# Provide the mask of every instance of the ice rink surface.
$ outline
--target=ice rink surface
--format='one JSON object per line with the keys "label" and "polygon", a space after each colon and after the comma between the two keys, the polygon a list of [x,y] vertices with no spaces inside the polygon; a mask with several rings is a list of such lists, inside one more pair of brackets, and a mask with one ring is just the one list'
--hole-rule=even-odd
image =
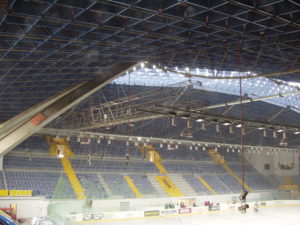
{"label": "ice rink surface", "polygon": [[187,215],[168,217],[162,217],[142,219],[134,219],[122,221],[108,221],[99,223],[99,224],[116,225],[300,225],[300,206],[292,206],[294,207],[286,206],[281,207],[277,206],[276,207],[262,208],[259,209],[260,212],[254,213],[253,209],[249,209],[246,214],[242,214],[237,211],[224,212],[220,213],[214,213],[198,215]]}

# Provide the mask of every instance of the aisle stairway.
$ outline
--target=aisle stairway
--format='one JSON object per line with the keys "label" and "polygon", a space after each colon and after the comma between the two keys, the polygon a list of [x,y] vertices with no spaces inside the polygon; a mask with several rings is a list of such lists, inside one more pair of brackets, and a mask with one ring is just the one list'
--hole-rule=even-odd
{"label": "aisle stairway", "polygon": [[170,179],[171,179],[176,186],[181,190],[183,195],[186,196],[197,196],[197,194],[193,188],[189,185],[183,177],[182,174],[168,174]]}
{"label": "aisle stairway", "polygon": [[[216,162],[223,166],[223,167],[227,172],[229,174],[235,179],[242,185],[243,185],[243,181],[239,178],[237,174],[236,174],[230,169],[226,163],[226,162],[223,156],[216,151],[215,149],[212,149],[208,151],[209,156]],[[244,186],[248,191],[252,191],[252,189],[245,183],[244,182]]]}
{"label": "aisle stairway", "polygon": [[131,189],[136,196],[138,198],[142,198],[142,194],[141,193],[136,186],[134,182],[130,177],[131,176],[124,176],[124,178]]}
{"label": "aisle stairway", "polygon": [[97,174],[98,179],[100,183],[101,184],[108,195],[108,196],[112,196],[112,193],[110,189],[107,185],[103,178],[103,176],[99,174]]}
{"label": "aisle stairway", "polygon": [[199,181],[214,195],[218,194],[204,179],[200,176],[198,176]]}
{"label": "aisle stairway", "polygon": [[66,157],[62,158],[61,157],[61,161],[65,172],[69,180],[74,191],[76,195],[77,199],[86,199],[86,196],[84,192],[83,188],[80,183],[74,170],[69,159]]}
{"label": "aisle stairway", "polygon": [[62,165],[72,187],[76,195],[77,199],[85,199],[87,198],[83,188],[81,184],[80,183],[75,171],[74,170],[70,161],[69,158],[73,156],[73,153],[71,148],[68,142],[65,138],[61,138],[55,137],[45,136],[46,139],[49,147],[50,153],[53,156],[60,156]]}
{"label": "aisle stairway", "polygon": [[168,197],[168,194],[167,193],[159,183],[155,177],[155,175],[149,174],[148,173],[148,178],[150,182],[160,197]]}
{"label": "aisle stairway", "polygon": [[171,180],[168,176],[157,176],[155,177],[160,184],[168,194],[171,197],[179,197],[183,196],[183,195],[176,185]]}
{"label": "aisle stairway", "polygon": [[155,178],[156,180],[167,193],[170,197],[178,197],[183,196],[182,192],[179,189],[174,183],[168,176],[167,174],[168,172],[167,171],[161,163],[162,159],[161,157],[154,147],[150,144],[146,146],[139,146],[140,151],[146,156],[146,159],[154,163],[157,168],[160,172],[161,176],[156,176]]}

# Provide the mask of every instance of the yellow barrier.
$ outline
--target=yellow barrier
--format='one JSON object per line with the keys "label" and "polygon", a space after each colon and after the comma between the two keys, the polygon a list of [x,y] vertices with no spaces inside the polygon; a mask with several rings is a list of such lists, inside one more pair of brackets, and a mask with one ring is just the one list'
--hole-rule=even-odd
{"label": "yellow barrier", "polygon": [[279,188],[282,189],[298,189],[298,185],[280,185]]}
{"label": "yellow barrier", "polygon": [[17,197],[26,196],[24,197],[32,196],[32,190],[9,190],[9,196]]}
{"label": "yellow barrier", "polygon": [[8,196],[9,195],[9,191],[7,190],[0,190],[0,196],[3,197]]}

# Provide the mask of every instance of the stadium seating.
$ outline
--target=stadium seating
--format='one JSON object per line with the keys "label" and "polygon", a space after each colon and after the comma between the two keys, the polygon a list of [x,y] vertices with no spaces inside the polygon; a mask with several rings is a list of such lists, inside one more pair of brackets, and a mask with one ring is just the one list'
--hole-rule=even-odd
{"label": "stadium seating", "polygon": [[47,198],[51,198],[66,199],[75,197],[74,193],[68,180],[65,176],[60,173],[44,172],[33,172],[11,171],[5,172],[6,176],[7,184],[9,190],[33,190],[33,195],[38,196],[46,196]]}
{"label": "stadium seating", "polygon": [[247,174],[246,172],[245,177],[245,181],[252,189],[257,190],[262,190],[275,189],[277,188],[276,183],[267,177],[257,173],[253,174]]}
{"label": "stadium seating", "polygon": [[134,194],[126,182],[123,176],[118,174],[104,174],[103,177],[107,185],[108,185],[114,196],[120,196],[124,198],[134,198],[135,196]]}
{"label": "stadium seating", "polygon": [[219,179],[220,180],[228,187],[229,193],[239,193],[242,189],[241,184],[235,179],[230,175],[226,174],[221,174],[223,175],[217,175],[217,176]]}
{"label": "stadium seating", "polygon": [[230,193],[230,189],[219,179],[217,175],[203,175],[202,177],[215,191],[219,194],[226,194]]}
{"label": "stadium seating", "polygon": [[[199,149],[198,151],[191,151],[189,146],[183,145],[178,145],[178,148],[175,148],[175,146],[171,146],[172,150],[168,150],[168,149],[165,144],[161,149],[161,146],[157,144],[154,144],[155,149],[156,149],[164,160],[180,160],[199,161],[212,161],[212,159],[208,156],[206,152],[200,150],[202,148],[198,146],[197,148]],[[196,147],[197,146],[192,146],[193,149],[195,149]]]}
{"label": "stadium seating", "polygon": [[99,172],[97,171],[106,172],[138,172],[147,173],[151,172],[154,173],[158,172],[158,171],[153,163],[144,161],[135,161],[128,164],[126,160],[120,161],[112,161],[104,160],[100,161],[98,160],[93,160],[90,165],[89,165],[87,160],[83,160],[73,159],[71,161],[74,169],[77,171],[94,171]]}
{"label": "stadium seating", "polygon": [[[242,172],[243,168],[241,163],[236,163],[238,164],[231,164],[227,165],[231,168],[231,170],[237,174],[240,174]],[[257,172],[253,166],[246,162],[245,161],[244,168],[244,172],[249,173],[257,173]]]}
{"label": "stadium seating", "polygon": [[9,156],[8,155],[4,157],[4,168],[10,168],[27,169],[46,170],[56,169],[54,170],[62,169],[61,161],[57,158],[48,158],[50,157],[44,158],[37,158],[33,157],[31,158],[27,157],[23,157]]}
{"label": "stadium seating", "polygon": [[[75,155],[70,160],[80,182],[88,198],[98,199],[99,198],[135,198],[136,196],[133,192],[124,178],[125,175],[130,177],[138,189],[144,197],[150,196],[154,197],[162,195],[157,186],[156,180],[150,179],[160,174],[154,163],[143,160],[138,148],[132,145],[127,146],[125,141],[112,140],[111,144],[107,144],[107,140],[103,140],[99,144],[96,139],[91,139],[90,144],[83,144],[89,140],[80,139],[84,143],[77,142],[76,138],[71,138],[70,145]],[[7,189],[26,189],[33,190],[33,195],[38,196],[45,196],[48,198],[75,198],[75,194],[67,177],[64,172],[61,162],[57,157],[50,157],[46,142],[43,137],[32,137],[12,151],[12,154],[5,155],[3,164],[5,176],[4,178],[0,172],[0,188],[4,188],[4,179],[6,179]],[[239,193],[241,189],[240,183],[234,178],[219,164],[213,161],[206,151],[201,150],[197,150],[192,146],[194,150],[190,150],[188,146],[180,145],[172,150],[167,150],[165,143],[161,149],[159,145],[153,144],[163,159],[161,163],[171,176],[178,175],[199,195],[209,195],[211,193],[198,178],[198,175],[219,194]],[[253,190],[267,190],[274,189],[279,185],[272,178],[261,175],[251,164],[245,161],[244,169],[245,177],[245,181]],[[240,154],[229,149],[219,149],[219,153],[223,155],[230,169],[240,177],[241,177],[242,166],[240,162]],[[31,157],[23,154],[25,147],[28,151],[28,145],[31,145],[32,151]],[[125,157],[126,153],[130,153],[131,158],[128,162]],[[88,153],[92,155],[90,164],[87,157]],[[41,154],[34,154],[38,152]]]}
{"label": "stadium seating", "polygon": [[96,174],[84,174],[78,173],[77,176],[80,182],[84,189],[85,193],[89,198],[96,199],[107,198],[108,196],[104,188],[100,182]]}
{"label": "stadium seating", "polygon": [[179,162],[164,162],[163,164],[168,172],[173,173],[186,173],[191,174],[189,173],[198,174],[211,174],[224,173],[224,169],[218,164],[214,163],[197,163]]}
{"label": "stadium seating", "polygon": [[158,194],[157,192],[152,185],[145,174],[131,174],[130,176],[134,182],[136,186],[143,196],[150,195],[157,196]]}
{"label": "stadium seating", "polygon": [[238,153],[236,149],[227,148],[223,148],[218,151],[224,158],[226,162],[239,162],[241,161],[241,157],[239,153]]}
{"label": "stadium seating", "polygon": [[196,192],[197,194],[202,195],[207,195],[211,194],[209,190],[193,175],[183,175],[183,177],[190,185]]}
{"label": "stadium seating", "polygon": [[[86,155],[88,154],[95,155],[103,157],[118,157],[125,158],[125,154],[130,154],[131,158],[140,158],[142,157],[138,149],[131,143],[130,146],[127,146],[124,141],[112,140],[111,139],[110,144],[108,144],[108,140],[103,140],[99,143],[98,144],[96,139],[91,139],[89,145],[88,143],[88,139],[86,138],[81,138],[79,142],[75,138],[71,138],[70,142],[69,143],[74,153],[78,155]],[[87,143],[85,144],[82,143]]]}
{"label": "stadium seating", "polygon": [[0,190],[6,189],[5,188],[4,181],[2,173],[2,171],[0,171]]}
{"label": "stadium seating", "polygon": [[20,151],[25,152],[23,151],[32,152],[40,152],[47,153],[49,152],[47,143],[45,138],[41,136],[32,136],[28,139],[27,139],[18,145],[13,151]]}

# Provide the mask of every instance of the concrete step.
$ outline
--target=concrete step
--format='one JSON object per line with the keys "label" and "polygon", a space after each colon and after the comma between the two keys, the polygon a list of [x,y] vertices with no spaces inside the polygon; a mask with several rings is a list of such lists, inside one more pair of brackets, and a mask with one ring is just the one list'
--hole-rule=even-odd
{"label": "concrete step", "polygon": [[156,179],[155,176],[157,175],[152,175],[148,174],[148,178],[150,182],[154,188],[157,192],[160,198],[161,197],[168,197],[168,194],[166,192]]}
{"label": "concrete step", "polygon": [[98,178],[98,179],[100,183],[101,184],[108,195],[109,196],[111,197],[112,196],[112,192],[105,182],[101,174],[97,174]]}
{"label": "concrete step", "polygon": [[169,177],[172,181],[178,188],[183,194],[185,196],[197,196],[197,194],[193,188],[187,183],[181,174],[168,174]]}

